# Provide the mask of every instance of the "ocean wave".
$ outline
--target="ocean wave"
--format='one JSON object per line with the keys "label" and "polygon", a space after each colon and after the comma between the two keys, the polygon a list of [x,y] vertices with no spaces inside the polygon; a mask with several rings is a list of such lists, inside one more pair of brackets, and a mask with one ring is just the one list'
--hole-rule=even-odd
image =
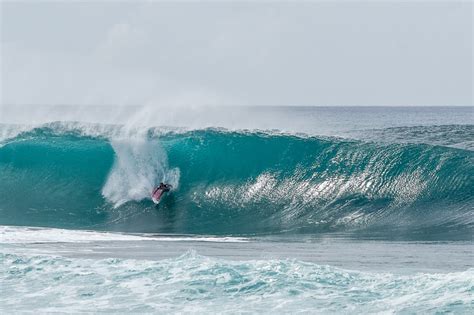
{"label": "ocean wave", "polygon": [[[0,184],[0,224],[100,229],[139,232],[200,233],[217,234],[257,234],[291,232],[306,233],[377,230],[421,235],[451,233],[472,235],[473,220],[474,154],[471,150],[421,143],[380,142],[251,131],[239,132],[215,129],[197,130],[192,131],[154,128],[131,130],[122,126],[72,123],[56,123],[27,131],[11,132],[0,148],[0,174],[3,180]],[[150,190],[161,181],[171,181],[175,189],[157,209],[149,200]]]}

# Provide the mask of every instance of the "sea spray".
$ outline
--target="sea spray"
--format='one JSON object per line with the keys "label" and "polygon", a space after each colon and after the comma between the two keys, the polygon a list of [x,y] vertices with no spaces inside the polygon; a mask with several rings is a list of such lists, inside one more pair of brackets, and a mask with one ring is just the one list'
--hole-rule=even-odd
{"label": "sea spray", "polygon": [[130,201],[139,201],[149,197],[153,188],[161,182],[166,182],[171,184],[175,190],[179,182],[179,169],[169,170],[167,156],[158,139],[149,139],[141,137],[134,137],[132,138],[126,138],[112,139],[110,142],[115,154],[115,161],[102,192],[105,198],[114,204],[114,207],[118,207],[124,203]]}

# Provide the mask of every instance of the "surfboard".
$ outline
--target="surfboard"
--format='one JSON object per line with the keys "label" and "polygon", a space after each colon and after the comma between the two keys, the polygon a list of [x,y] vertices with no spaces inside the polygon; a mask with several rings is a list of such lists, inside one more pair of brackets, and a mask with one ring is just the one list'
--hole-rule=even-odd
{"label": "surfboard", "polygon": [[[157,188],[155,188],[155,189],[152,193],[151,199],[155,204],[159,204],[165,192],[165,190]],[[167,186],[171,189],[173,187],[170,185]]]}
{"label": "surfboard", "polygon": [[152,201],[156,204],[160,204],[159,203],[161,200],[161,198],[164,192],[162,189],[157,189],[155,190],[154,190],[152,194],[152,199],[151,197]]}

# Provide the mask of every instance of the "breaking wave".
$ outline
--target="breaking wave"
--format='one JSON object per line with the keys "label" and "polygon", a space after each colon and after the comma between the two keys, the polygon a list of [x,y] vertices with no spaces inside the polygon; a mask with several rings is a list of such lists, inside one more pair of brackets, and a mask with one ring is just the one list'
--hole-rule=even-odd
{"label": "breaking wave", "polygon": [[[469,145],[465,148],[423,143],[403,143],[395,141],[355,140],[328,137],[300,136],[251,131],[232,131],[213,129],[186,131],[157,129],[125,130],[121,126],[101,125],[86,128],[77,124],[56,123],[14,133],[11,126],[0,146],[0,224],[144,232],[250,235],[280,233],[323,233],[334,232],[375,233],[379,235],[410,235],[421,238],[428,235],[472,238],[474,194],[474,154]],[[156,208],[149,199],[150,191],[160,181],[172,182],[175,190]],[[467,142],[455,131],[457,144]],[[404,134],[420,133],[420,127],[414,132],[403,130]],[[397,129],[394,139],[401,135]],[[390,130],[379,133],[386,135]]]}

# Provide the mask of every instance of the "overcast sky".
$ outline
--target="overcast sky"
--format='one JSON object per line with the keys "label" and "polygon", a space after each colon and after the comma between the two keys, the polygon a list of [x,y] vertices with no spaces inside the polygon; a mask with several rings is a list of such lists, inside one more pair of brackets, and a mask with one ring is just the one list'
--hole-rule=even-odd
{"label": "overcast sky", "polygon": [[1,1],[1,104],[143,104],[161,106],[213,104],[224,105],[473,105],[473,3],[469,1],[365,1],[323,1],[271,2],[266,1],[232,2],[113,2],[99,1],[11,2]]}

